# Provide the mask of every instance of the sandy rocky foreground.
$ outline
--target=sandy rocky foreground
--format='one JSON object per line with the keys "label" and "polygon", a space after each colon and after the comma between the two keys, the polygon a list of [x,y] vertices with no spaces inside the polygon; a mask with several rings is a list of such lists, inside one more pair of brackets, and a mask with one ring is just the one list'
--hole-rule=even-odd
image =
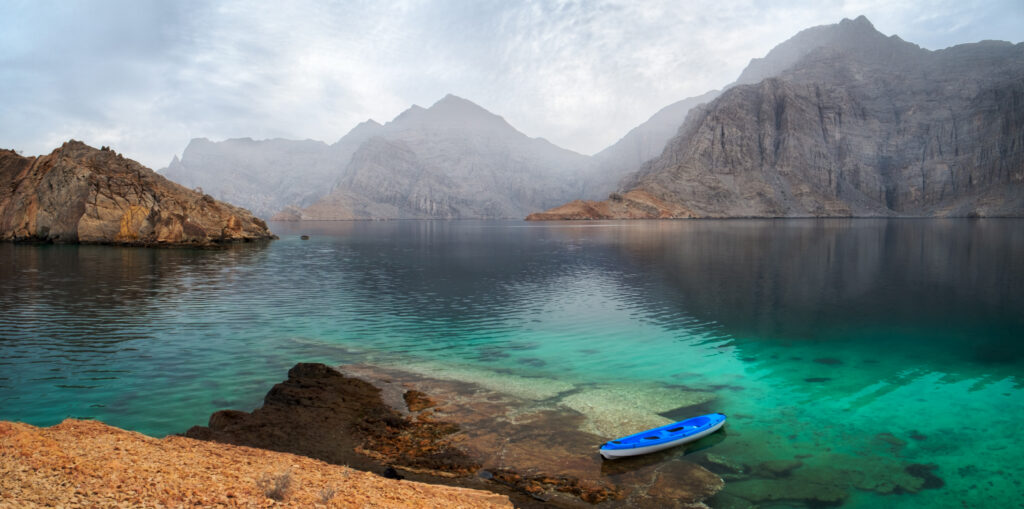
{"label": "sandy rocky foreground", "polygon": [[[69,419],[51,428],[39,428],[22,423],[0,422],[0,508],[53,507],[429,507],[470,508],[513,507],[507,497],[493,493],[461,488],[386,479],[378,475],[291,454],[172,436],[158,439],[108,426],[99,422]],[[286,489],[275,490],[283,478],[288,480]]]}

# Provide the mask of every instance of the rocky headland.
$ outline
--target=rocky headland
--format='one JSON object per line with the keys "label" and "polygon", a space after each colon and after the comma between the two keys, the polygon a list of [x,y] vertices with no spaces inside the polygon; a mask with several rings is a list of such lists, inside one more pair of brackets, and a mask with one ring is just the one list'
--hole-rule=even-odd
{"label": "rocky headland", "polygon": [[246,210],[214,199],[200,192],[188,189],[107,148],[97,149],[72,139],[48,155],[37,157],[24,157],[11,150],[0,150],[0,240],[35,242],[107,244],[141,246],[210,246],[275,238],[263,221]]}
{"label": "rocky headland", "polygon": [[489,492],[387,479],[374,474],[297,455],[173,436],[158,439],[91,421],[69,419],[51,428],[39,428],[22,423],[0,422],[0,508],[47,507],[266,507],[405,508],[428,507],[476,508],[511,508],[508,498]]}
{"label": "rocky headland", "polygon": [[[1000,217],[1024,215],[1024,44],[989,41],[930,51],[896,37],[880,34],[864,16],[837,24],[807,29],[774,49],[763,59],[755,59],[736,83],[711,102],[690,110],[685,122],[661,153],[620,184],[619,191],[604,202],[555,207],[530,219],[566,219],[724,217],[869,217],[873,216],[952,217]],[[620,198],[639,192],[653,198],[634,203]]]}

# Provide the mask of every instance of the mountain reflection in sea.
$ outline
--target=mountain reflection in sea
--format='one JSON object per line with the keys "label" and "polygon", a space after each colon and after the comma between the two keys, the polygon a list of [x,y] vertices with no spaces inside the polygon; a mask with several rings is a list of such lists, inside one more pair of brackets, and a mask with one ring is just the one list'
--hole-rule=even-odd
{"label": "mountain reflection in sea", "polygon": [[[422,364],[457,375],[550,379],[572,385],[577,402],[602,393],[594,387],[630,387],[642,401],[644,388],[678,384],[717,395],[710,407],[730,415],[727,438],[686,456],[703,462],[710,453],[748,466],[747,474],[729,473],[719,505],[733,497],[794,505],[841,503],[851,507],[976,504],[981,499],[1013,504],[1024,472],[1014,459],[1024,383],[1024,220],[892,220],[830,219],[550,223],[437,221],[277,223],[271,226],[282,239],[267,246],[245,245],[218,251],[0,244],[0,418],[49,425],[69,416],[88,417],[156,435],[182,431],[223,407],[251,409],[294,362]],[[961,419],[967,413],[985,417],[977,423]]]}

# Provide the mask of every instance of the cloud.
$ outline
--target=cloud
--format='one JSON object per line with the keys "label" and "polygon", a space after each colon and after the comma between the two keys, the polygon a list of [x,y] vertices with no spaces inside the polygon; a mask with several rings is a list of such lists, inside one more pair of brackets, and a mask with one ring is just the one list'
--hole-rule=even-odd
{"label": "cloud", "polygon": [[42,154],[72,136],[96,145],[108,145],[152,167],[162,167],[194,137],[314,138],[331,142],[368,117],[385,122],[412,104],[428,105],[450,92],[478,102],[526,133],[587,154],[603,149],[666,104],[720,87],[734,80],[750,59],[759,56],[803,28],[866,14],[879,30],[934,49],[981,39],[1018,39],[1024,8],[1019,2],[932,2],[926,8],[916,3],[868,0],[766,4],[761,2],[593,1],[495,1],[313,2],[185,2],[96,0],[72,2],[3,2],[0,11],[0,145]]}

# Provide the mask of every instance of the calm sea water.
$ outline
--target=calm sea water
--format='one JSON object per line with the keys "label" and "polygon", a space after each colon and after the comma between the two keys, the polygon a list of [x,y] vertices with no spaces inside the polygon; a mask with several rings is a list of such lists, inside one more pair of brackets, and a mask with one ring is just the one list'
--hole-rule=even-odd
{"label": "calm sea water", "polygon": [[[66,417],[94,418],[156,436],[183,431],[224,407],[250,409],[298,361],[403,363],[420,362],[500,376],[546,377],[575,384],[673,384],[717,392],[712,410],[730,414],[729,434],[709,451],[750,464],[773,459],[801,459],[793,482],[819,490],[842,489],[850,493],[845,506],[1018,507],[1024,478],[1019,441],[1024,414],[1024,220],[733,220],[611,223],[433,222],[428,221],[281,223],[271,225],[283,239],[264,246],[243,246],[221,251],[0,244],[0,418],[50,426]],[[917,494],[899,494],[910,464],[935,476]]]}

